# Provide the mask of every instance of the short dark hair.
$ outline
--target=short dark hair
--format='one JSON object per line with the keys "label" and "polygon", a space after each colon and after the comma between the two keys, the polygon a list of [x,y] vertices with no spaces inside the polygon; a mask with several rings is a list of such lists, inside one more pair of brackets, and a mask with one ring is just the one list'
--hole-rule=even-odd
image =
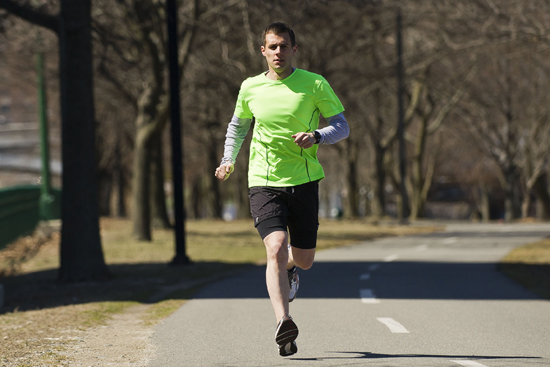
{"label": "short dark hair", "polygon": [[262,38],[262,45],[266,46],[265,45],[266,39],[266,35],[269,34],[273,34],[280,35],[286,33],[288,33],[290,37],[291,45],[293,47],[296,45],[295,36],[294,32],[291,27],[287,24],[280,22],[275,22],[266,27],[267,28],[263,31]]}

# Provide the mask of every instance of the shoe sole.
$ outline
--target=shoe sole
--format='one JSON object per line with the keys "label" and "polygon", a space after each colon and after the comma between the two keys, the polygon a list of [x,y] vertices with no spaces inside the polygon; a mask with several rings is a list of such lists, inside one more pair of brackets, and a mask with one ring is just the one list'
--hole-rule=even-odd
{"label": "shoe sole", "polygon": [[280,345],[279,348],[279,352],[280,356],[285,357],[290,356],[298,352],[297,344],[295,342],[291,342],[284,345]]}
{"label": "shoe sole", "polygon": [[298,329],[295,323],[290,319],[286,319],[277,327],[276,334],[275,338],[276,342],[279,346],[284,346],[289,343],[290,343],[296,339],[298,335]]}

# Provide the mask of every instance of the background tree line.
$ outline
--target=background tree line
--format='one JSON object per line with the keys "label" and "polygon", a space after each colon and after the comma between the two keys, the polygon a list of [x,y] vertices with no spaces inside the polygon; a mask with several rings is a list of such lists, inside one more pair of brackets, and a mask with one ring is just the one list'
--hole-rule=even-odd
{"label": "background tree line", "polygon": [[[329,209],[340,199],[345,217],[397,215],[401,201],[397,127],[397,11],[402,14],[406,157],[406,202],[411,220],[425,217],[429,200],[445,185],[461,189],[476,206],[475,212],[484,220],[499,218],[495,208],[501,207],[505,220],[531,216],[550,218],[548,167],[550,133],[549,92],[550,3],[543,0],[419,0],[399,1],[319,0],[313,1],[183,0],[179,1],[181,85],[185,173],[186,211],[188,218],[223,217],[224,205],[233,204],[239,217],[248,217],[246,178],[248,151],[244,143],[232,179],[221,185],[212,175],[222,156],[225,133],[242,80],[267,68],[259,51],[261,30],[271,21],[285,21],[295,28],[299,48],[295,66],[325,75],[344,104],[351,131],[350,137],[337,145],[322,147],[319,154],[328,177],[321,183],[322,207]],[[91,0],[90,5],[90,33],[92,45],[95,135],[88,136],[95,142],[99,208],[101,215],[132,216],[136,239],[151,240],[151,225],[170,227],[170,172],[165,166],[169,158],[166,123],[169,117],[164,0]],[[55,18],[69,2],[53,0],[0,0],[0,23],[2,42],[1,56],[5,67],[17,65],[23,77],[34,71],[28,55],[33,51],[37,28],[27,22],[51,29],[59,29],[44,20]],[[58,94],[61,86],[54,81],[59,74],[59,44],[53,41],[55,31],[42,34],[49,51],[50,95]]]}

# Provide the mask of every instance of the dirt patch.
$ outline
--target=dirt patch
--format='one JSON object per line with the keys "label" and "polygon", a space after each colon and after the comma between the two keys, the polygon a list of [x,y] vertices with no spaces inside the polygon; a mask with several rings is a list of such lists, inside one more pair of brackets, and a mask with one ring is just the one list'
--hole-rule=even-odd
{"label": "dirt patch", "polygon": [[6,367],[17,366],[45,366],[66,365],[70,362],[62,353],[67,347],[76,343],[81,339],[83,329],[77,325],[83,324],[86,320],[86,312],[91,310],[94,306],[86,305],[69,305],[55,308],[22,312],[17,311],[5,314],[0,319],[0,336],[1,340],[0,355],[1,365]]}
{"label": "dirt patch", "polygon": [[144,322],[150,305],[137,305],[129,308],[122,314],[116,314],[104,325],[99,326],[80,332],[77,341],[68,345],[59,354],[65,356],[72,366],[81,366],[85,367],[92,366],[147,366],[150,359],[154,356],[155,348],[151,342],[151,337],[155,326]]}

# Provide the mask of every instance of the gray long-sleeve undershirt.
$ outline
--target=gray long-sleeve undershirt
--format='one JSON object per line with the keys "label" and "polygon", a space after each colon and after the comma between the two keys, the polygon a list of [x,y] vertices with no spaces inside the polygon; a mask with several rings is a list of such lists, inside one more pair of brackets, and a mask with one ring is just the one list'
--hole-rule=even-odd
{"label": "gray long-sleeve undershirt", "polygon": [[[221,161],[221,164],[229,163],[234,164],[239,151],[252,123],[252,119],[247,119],[239,118],[234,115],[231,120],[228,126],[224,148],[224,155]],[[349,136],[349,126],[342,112],[338,114],[327,118],[329,125],[321,129],[317,129],[321,136],[319,144],[333,144]]]}

